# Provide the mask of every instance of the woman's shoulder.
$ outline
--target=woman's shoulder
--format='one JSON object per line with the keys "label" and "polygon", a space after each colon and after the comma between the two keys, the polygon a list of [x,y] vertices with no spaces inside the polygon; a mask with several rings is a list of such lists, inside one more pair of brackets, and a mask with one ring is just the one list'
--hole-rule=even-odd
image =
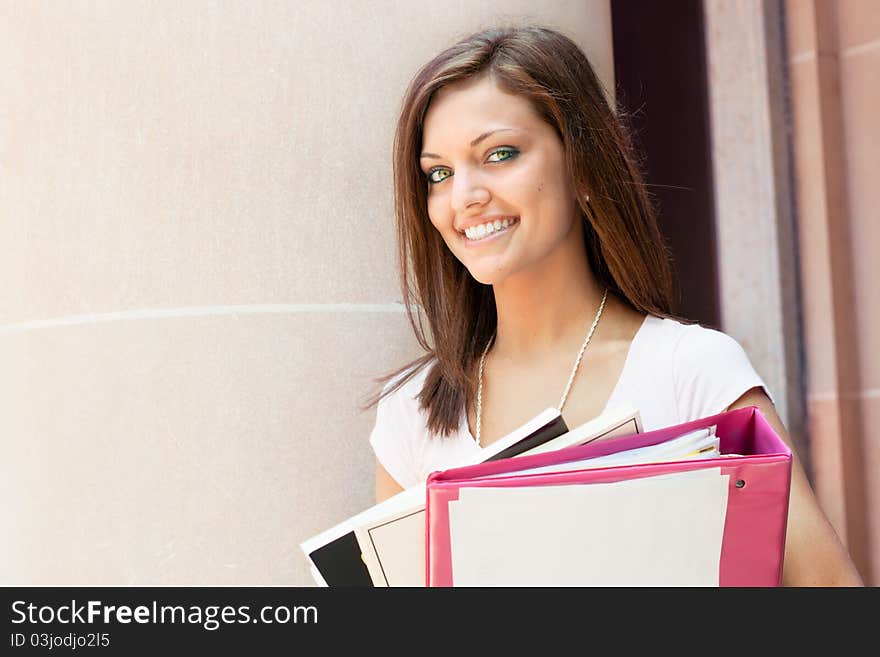
{"label": "woman's shoulder", "polygon": [[689,358],[698,358],[710,354],[716,356],[738,356],[743,349],[737,340],[723,331],[702,325],[695,322],[684,322],[674,318],[664,317],[648,316],[645,321],[646,335],[648,341],[659,347],[671,350],[674,357]]}
{"label": "woman's shoulder", "polygon": [[647,315],[632,342],[627,360],[627,372],[637,372],[639,378],[648,378],[655,382],[666,380],[671,386],[674,382],[681,383],[691,379],[700,379],[729,368],[733,365],[740,366],[748,361],[744,351],[737,341],[722,331],[672,318]]}
{"label": "woman's shoulder", "polygon": [[751,387],[763,387],[770,396],[762,378],[755,369],[746,351],[739,341],[724,331],[704,326],[698,323],[688,323],[670,318],[653,318],[655,341],[654,348],[665,347],[669,352],[672,380],[676,395],[683,407],[694,407],[695,412],[687,414],[697,416],[718,412],[725,408]]}

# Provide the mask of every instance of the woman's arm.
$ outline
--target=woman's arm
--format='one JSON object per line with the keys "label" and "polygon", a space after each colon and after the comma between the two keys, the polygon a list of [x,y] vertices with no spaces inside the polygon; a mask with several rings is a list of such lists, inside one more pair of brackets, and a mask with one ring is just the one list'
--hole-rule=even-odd
{"label": "woman's arm", "polygon": [[862,580],[847,551],[819,505],[789,436],[772,403],[762,388],[756,387],[748,391],[730,406],[728,410],[756,405],[774,429],[793,451],[791,488],[784,560],[783,586],[864,586]]}
{"label": "woman's arm", "polygon": [[378,503],[404,490],[391,476],[377,460],[376,463],[376,477],[375,488],[376,502]]}

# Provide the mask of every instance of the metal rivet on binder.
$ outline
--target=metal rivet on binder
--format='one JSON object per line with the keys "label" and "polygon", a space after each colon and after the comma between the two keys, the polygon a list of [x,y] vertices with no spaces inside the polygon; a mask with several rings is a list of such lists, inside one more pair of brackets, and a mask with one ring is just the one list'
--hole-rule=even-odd
{"label": "metal rivet on binder", "polygon": [[737,480],[736,479],[735,486],[738,488],[743,488],[745,485],[745,481],[741,479]]}

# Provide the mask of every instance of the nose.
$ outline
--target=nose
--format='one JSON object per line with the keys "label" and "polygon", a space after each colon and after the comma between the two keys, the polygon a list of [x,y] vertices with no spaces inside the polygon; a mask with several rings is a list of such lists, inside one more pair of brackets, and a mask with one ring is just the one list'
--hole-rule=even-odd
{"label": "nose", "polygon": [[492,197],[479,172],[471,170],[464,171],[460,168],[456,172],[451,181],[453,186],[451,199],[452,209],[457,213],[462,213],[473,206],[487,203]]}

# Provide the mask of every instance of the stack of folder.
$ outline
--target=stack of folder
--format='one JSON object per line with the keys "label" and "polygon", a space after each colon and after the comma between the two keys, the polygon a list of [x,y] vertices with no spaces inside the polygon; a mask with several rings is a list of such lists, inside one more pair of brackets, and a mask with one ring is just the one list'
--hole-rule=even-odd
{"label": "stack of folder", "polygon": [[[360,513],[301,543],[301,548],[309,562],[314,580],[319,586],[425,586],[425,515],[426,487],[422,484],[402,492]],[[630,435],[641,431],[641,421],[638,411],[630,406],[623,405],[609,410],[600,416],[569,431],[558,409],[548,408],[510,433],[475,453],[470,462],[457,465],[494,462],[529,454],[537,454],[621,435]]]}
{"label": "stack of folder", "polygon": [[637,410],[623,407],[570,431],[551,408],[481,452],[470,464],[432,473],[425,484],[403,492],[300,544],[319,586],[777,586],[781,581],[791,470],[791,452],[755,406],[643,434]]}
{"label": "stack of folder", "polygon": [[656,431],[541,454],[435,472],[429,477],[426,488],[426,576],[428,586],[777,586],[781,580],[791,472],[791,452],[755,406]]}

